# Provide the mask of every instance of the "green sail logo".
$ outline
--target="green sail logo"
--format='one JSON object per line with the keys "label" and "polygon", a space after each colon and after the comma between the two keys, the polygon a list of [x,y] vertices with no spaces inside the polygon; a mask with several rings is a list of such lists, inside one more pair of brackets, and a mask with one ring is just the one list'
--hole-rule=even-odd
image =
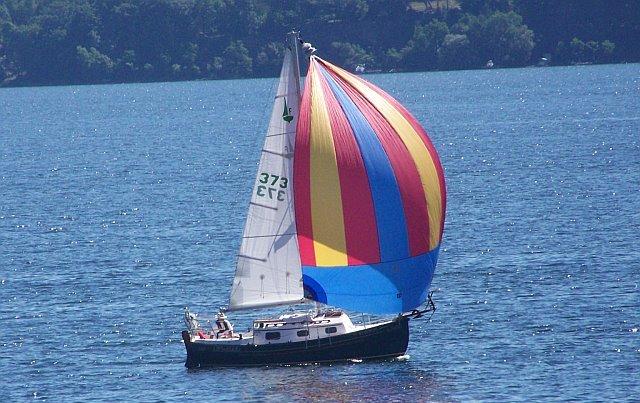
{"label": "green sail logo", "polygon": [[293,119],[294,118],[292,114],[291,116],[291,108],[288,108],[286,100],[286,98],[284,98],[284,109],[282,117],[285,122],[290,123]]}

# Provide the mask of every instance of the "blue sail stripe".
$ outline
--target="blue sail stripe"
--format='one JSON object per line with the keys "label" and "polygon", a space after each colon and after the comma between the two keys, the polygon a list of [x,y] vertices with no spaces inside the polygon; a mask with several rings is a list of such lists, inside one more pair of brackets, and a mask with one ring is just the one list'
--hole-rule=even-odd
{"label": "blue sail stripe", "polygon": [[[419,306],[426,300],[430,284],[434,273],[439,251],[439,247],[430,252],[398,261],[366,265],[324,268],[318,268],[314,266],[302,266],[304,287],[312,295],[322,296],[322,302],[333,306],[375,314],[392,314],[409,311]],[[357,283],[357,289],[353,289]]]}
{"label": "blue sail stripe", "polygon": [[369,181],[374,206],[380,246],[380,256],[382,262],[401,259],[410,256],[410,251],[407,226],[399,187],[389,159],[375,132],[362,113],[344,91],[326,71],[322,66],[320,70],[327,81],[331,89],[343,110],[353,131],[362,156]]}

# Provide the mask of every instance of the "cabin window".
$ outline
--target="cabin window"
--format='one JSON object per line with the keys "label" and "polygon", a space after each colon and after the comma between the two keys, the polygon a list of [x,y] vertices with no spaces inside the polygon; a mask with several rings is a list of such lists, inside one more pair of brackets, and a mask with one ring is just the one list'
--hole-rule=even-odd
{"label": "cabin window", "polygon": [[325,328],[325,333],[328,334],[336,333],[337,332],[337,328],[335,327],[329,327]]}
{"label": "cabin window", "polygon": [[297,336],[300,337],[307,337],[309,335],[309,331],[307,330],[301,330],[297,331]]}
{"label": "cabin window", "polygon": [[268,340],[277,340],[281,338],[280,332],[267,332],[265,335],[265,339]]}

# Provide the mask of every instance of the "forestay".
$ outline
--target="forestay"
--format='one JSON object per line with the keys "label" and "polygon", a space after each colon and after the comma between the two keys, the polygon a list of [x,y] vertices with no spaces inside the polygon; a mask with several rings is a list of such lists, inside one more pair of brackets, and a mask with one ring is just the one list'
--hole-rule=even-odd
{"label": "forestay", "polygon": [[299,74],[294,52],[287,48],[281,73],[267,135],[264,144],[249,207],[230,297],[230,310],[294,303],[303,300],[303,291],[301,269],[293,208],[292,173],[293,156],[300,98]]}

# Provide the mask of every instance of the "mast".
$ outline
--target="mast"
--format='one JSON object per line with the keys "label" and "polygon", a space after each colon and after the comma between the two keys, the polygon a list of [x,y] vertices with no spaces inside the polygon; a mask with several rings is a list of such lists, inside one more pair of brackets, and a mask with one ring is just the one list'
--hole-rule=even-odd
{"label": "mast", "polygon": [[300,39],[298,31],[293,30],[287,34],[287,38],[288,44],[291,50],[293,58],[293,69],[296,77],[295,84],[295,90],[300,101],[301,97],[300,79],[301,75],[300,73],[299,52],[299,47]]}
{"label": "mast", "polygon": [[[300,62],[299,51],[302,50],[303,54],[309,57],[315,53],[316,49],[309,43],[304,41],[300,38],[299,31],[293,30],[287,34],[288,45],[292,53],[293,59],[293,69],[297,78],[296,80],[295,88],[298,95],[299,104],[301,102],[302,98],[300,83],[301,79],[300,68]],[[321,311],[322,304],[316,301],[305,298],[304,297],[303,302],[315,302],[316,315]]]}

